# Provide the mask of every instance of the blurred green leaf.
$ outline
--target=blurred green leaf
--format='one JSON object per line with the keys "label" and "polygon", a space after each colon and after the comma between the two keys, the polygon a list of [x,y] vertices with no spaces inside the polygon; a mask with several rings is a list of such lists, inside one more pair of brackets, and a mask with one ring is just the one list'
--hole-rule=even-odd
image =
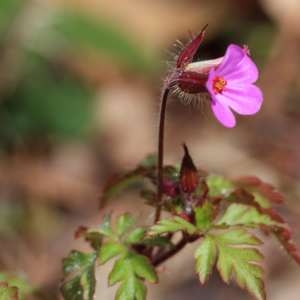
{"label": "blurred green leaf", "polygon": [[135,244],[143,241],[146,231],[146,229],[144,228],[136,228],[129,234],[126,240],[127,243],[131,244]]}
{"label": "blurred green leaf", "polygon": [[129,213],[126,213],[122,215],[118,218],[117,225],[117,234],[120,236],[124,235],[127,232],[135,225],[136,221]]}
{"label": "blurred green leaf", "polygon": [[202,207],[199,207],[195,208],[196,225],[198,229],[205,231],[209,229],[211,226],[213,221],[214,215],[214,208],[212,204],[208,202],[205,202]]}
{"label": "blurred green leaf", "polygon": [[68,257],[63,260],[63,266],[64,272],[66,279],[61,288],[62,294],[65,300],[92,300],[95,292],[95,286],[96,282],[95,275],[95,269],[96,253],[85,253],[73,250]]}
{"label": "blurred green leaf", "polygon": [[[26,279],[21,276],[11,274],[1,273],[0,274],[0,299],[2,300],[7,299],[11,300],[14,299],[12,296],[16,295],[19,297],[15,298],[19,300],[23,300],[27,299],[29,294],[33,292],[34,288],[30,285]],[[7,297],[11,296],[12,298]]]}
{"label": "blurred green leaf", "polygon": [[2,125],[0,128],[0,139],[1,143],[5,143],[9,142],[14,144],[20,142],[29,137],[36,136],[40,137],[73,138],[80,138],[86,135],[90,127],[90,123],[92,114],[91,91],[85,87],[78,81],[74,79],[60,70],[51,69],[50,63],[40,57],[29,55],[27,58],[26,66],[27,73],[17,87],[14,93],[7,97],[0,105],[0,117]]}
{"label": "blurred green leaf", "polygon": [[24,4],[24,0],[1,0],[0,3],[0,39],[4,36],[13,20],[15,16],[19,13],[21,9]]}
{"label": "blurred green leaf", "polygon": [[19,300],[20,298],[19,299],[18,289],[16,287],[12,286],[10,286],[6,283],[0,283],[0,300]]}
{"label": "blurred green leaf", "polygon": [[233,183],[224,177],[219,175],[209,175],[207,178],[207,184],[209,188],[209,195],[213,197],[223,196],[227,196],[232,191],[234,187]]}

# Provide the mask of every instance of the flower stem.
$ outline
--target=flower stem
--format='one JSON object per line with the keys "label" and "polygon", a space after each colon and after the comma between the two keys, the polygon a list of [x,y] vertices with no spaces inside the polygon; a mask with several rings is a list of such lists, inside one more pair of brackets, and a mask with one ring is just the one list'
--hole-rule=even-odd
{"label": "flower stem", "polygon": [[169,87],[165,87],[163,91],[161,99],[160,115],[159,120],[159,124],[158,145],[158,163],[157,176],[158,180],[157,187],[157,205],[155,214],[154,223],[158,222],[160,219],[161,212],[162,206],[163,184],[163,170],[164,148],[164,127],[166,111],[167,101],[169,93]]}

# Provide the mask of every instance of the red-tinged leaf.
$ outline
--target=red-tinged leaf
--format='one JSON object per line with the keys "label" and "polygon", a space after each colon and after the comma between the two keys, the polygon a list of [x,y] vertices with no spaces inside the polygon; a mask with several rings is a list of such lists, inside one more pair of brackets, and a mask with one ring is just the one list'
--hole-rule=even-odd
{"label": "red-tinged leaf", "polygon": [[198,50],[203,40],[205,35],[205,31],[208,25],[205,25],[199,34],[190,42],[186,45],[184,49],[180,54],[177,60],[177,67],[179,68],[183,67],[188,63],[192,62],[192,61]]}
{"label": "red-tinged leaf", "polygon": [[222,278],[226,283],[230,282],[234,274],[234,277],[239,286],[247,290],[258,300],[265,300],[266,298],[263,279],[263,271],[261,264],[263,260],[263,255],[254,246],[261,244],[260,240],[246,231],[241,229],[235,229],[233,230],[224,232],[224,233],[212,236],[218,250],[217,268]]}
{"label": "red-tinged leaf", "polygon": [[135,185],[141,184],[145,178],[150,177],[150,178],[155,177],[155,168],[153,167],[146,167],[140,166],[134,170],[127,173],[123,175],[119,175],[111,177],[106,184],[103,190],[102,194],[100,198],[100,204],[102,208],[105,205],[107,200],[117,195],[123,191],[124,190]]}
{"label": "red-tinged leaf", "polygon": [[238,185],[251,191],[256,191],[258,192],[272,203],[280,204],[284,202],[285,198],[282,193],[281,193],[275,189],[275,187],[270,184],[265,182],[258,178],[254,176],[250,176],[246,177],[243,177],[239,178],[234,182]]}
{"label": "red-tinged leaf", "polygon": [[79,239],[80,238],[85,237],[86,234],[88,230],[88,227],[84,226],[80,225],[82,226],[79,226],[76,230],[74,234],[75,239]]}
{"label": "red-tinged leaf", "polygon": [[187,146],[185,144],[183,145],[184,151],[184,156],[182,160],[180,172],[180,181],[181,187],[183,192],[188,193],[193,193],[196,189],[198,187],[199,181],[199,175],[196,167],[195,166],[193,161],[189,153]]}
{"label": "red-tinged leaf", "polygon": [[[285,221],[276,210],[270,207],[269,208],[265,208],[260,205],[256,200],[254,196],[249,192],[241,188],[236,190],[231,194],[231,202],[248,205],[253,207],[256,208],[259,213],[266,215],[268,215],[273,221],[284,224],[286,223]],[[229,205],[229,203],[226,204]]]}
{"label": "red-tinged leaf", "polygon": [[300,252],[298,248],[292,239],[292,233],[290,229],[288,228],[274,227],[272,231],[273,231],[273,233],[277,238],[282,245],[290,256],[300,265]]}

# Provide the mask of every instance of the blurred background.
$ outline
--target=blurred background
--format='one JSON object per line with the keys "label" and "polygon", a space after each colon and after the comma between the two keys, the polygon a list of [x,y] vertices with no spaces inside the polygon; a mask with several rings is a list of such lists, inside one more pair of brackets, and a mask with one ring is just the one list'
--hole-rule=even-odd
{"label": "blurred background", "polygon": [[[239,119],[237,129],[231,130],[225,129],[214,120],[209,109],[205,112],[181,104],[178,100],[170,101],[166,125],[166,162],[178,164],[182,155],[181,142],[186,142],[197,165],[211,172],[219,172],[230,176],[257,175],[279,187],[288,196],[287,208],[282,211],[294,230],[296,242],[300,246],[300,68],[300,0],[222,0],[218,1],[184,0],[64,0],[0,0],[0,263],[0,273],[17,274],[26,278],[29,285],[39,290],[38,299],[59,299],[58,285],[62,277],[61,260],[72,248],[87,249],[84,243],[73,238],[74,230],[80,225],[98,224],[104,212],[99,210],[99,196],[106,179],[113,174],[126,171],[133,167],[147,155],[156,151],[159,98],[163,79],[168,69],[167,61],[172,61],[176,53],[175,40],[187,41],[191,33],[197,33],[208,22],[209,28],[198,58],[214,58],[222,55],[229,43],[247,44],[261,71],[259,85],[264,91],[265,101],[262,111],[255,117]],[[192,244],[160,270],[161,284],[149,287],[149,300],[206,299],[249,299],[246,293],[233,286],[228,287],[216,276],[203,288],[193,272]],[[300,271],[271,238],[265,245],[268,294],[271,300],[298,300],[300,293]],[[142,200],[131,191],[124,197],[119,197],[108,204],[105,210],[120,212],[133,210],[136,216],[151,219],[152,209],[143,209]],[[113,300],[114,289],[107,289],[105,275],[109,266],[99,270],[96,299]]]}

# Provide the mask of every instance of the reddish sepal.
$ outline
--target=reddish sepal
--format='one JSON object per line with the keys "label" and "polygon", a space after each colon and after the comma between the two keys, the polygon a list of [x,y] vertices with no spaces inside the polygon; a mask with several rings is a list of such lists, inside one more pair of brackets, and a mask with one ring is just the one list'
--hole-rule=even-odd
{"label": "reddish sepal", "polygon": [[190,42],[189,42],[180,54],[177,60],[177,68],[181,68],[185,66],[187,64],[193,61],[193,59],[203,40],[205,35],[205,31],[208,25],[206,24],[198,35]]}

